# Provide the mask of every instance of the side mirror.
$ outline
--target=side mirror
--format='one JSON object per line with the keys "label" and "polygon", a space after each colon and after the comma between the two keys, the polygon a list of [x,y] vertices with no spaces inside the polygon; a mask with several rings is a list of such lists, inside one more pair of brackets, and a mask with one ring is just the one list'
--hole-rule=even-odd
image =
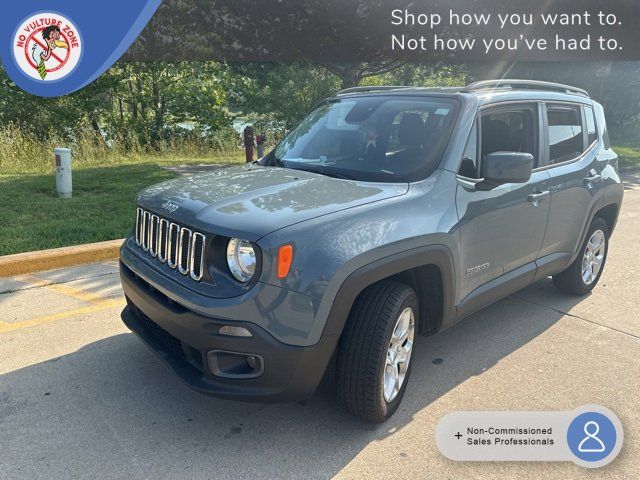
{"label": "side mirror", "polygon": [[486,156],[482,167],[484,180],[475,186],[479,190],[490,190],[500,185],[508,183],[525,183],[530,179],[533,167],[533,155],[528,153],[514,152],[494,152]]}

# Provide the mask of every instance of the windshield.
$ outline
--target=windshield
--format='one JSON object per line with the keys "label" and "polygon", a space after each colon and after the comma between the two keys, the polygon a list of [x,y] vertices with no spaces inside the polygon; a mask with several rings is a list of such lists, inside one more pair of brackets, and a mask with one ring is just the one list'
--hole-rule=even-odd
{"label": "windshield", "polygon": [[438,165],[446,148],[456,116],[458,104],[454,100],[434,97],[409,97],[369,96],[330,101],[321,105],[308,115],[276,148],[272,154],[276,163],[285,167],[312,171],[328,175],[366,181],[408,182],[426,178]]}

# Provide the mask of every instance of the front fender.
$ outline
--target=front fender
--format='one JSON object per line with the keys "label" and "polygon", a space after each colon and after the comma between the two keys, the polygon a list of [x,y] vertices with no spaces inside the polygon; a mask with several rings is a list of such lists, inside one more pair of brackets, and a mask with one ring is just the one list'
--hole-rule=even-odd
{"label": "front fender", "polygon": [[337,280],[329,285],[319,306],[318,315],[322,316],[326,314],[327,321],[322,334],[339,336],[342,332],[351,309],[358,295],[367,287],[381,280],[410,269],[426,265],[436,265],[442,274],[444,301],[442,328],[454,322],[455,318],[454,297],[454,265],[453,256],[449,247],[443,244],[436,244],[410,249],[387,256],[359,268],[351,273],[342,281]]}

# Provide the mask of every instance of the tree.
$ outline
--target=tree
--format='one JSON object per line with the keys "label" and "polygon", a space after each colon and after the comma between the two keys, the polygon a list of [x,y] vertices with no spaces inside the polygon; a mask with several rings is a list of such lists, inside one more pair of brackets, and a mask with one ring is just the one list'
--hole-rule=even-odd
{"label": "tree", "polygon": [[402,85],[424,87],[432,87],[455,86],[465,85],[468,81],[469,73],[466,65],[462,64],[439,62],[421,64],[405,63],[397,68],[376,76],[367,78],[362,82],[368,85]]}
{"label": "tree", "polygon": [[272,130],[287,130],[292,128],[321,100],[334,94],[340,87],[340,80],[322,67],[300,64],[278,64],[253,63],[234,65],[233,70],[236,75],[230,93],[230,100],[232,108],[245,114],[255,114]]}
{"label": "tree", "polygon": [[157,146],[163,141],[181,132],[175,126],[181,122],[189,122],[203,137],[212,134],[218,130],[230,127],[231,119],[227,110],[227,91],[231,79],[229,69],[223,64],[215,62],[183,62],[175,63],[161,62],[133,63],[119,62],[97,80],[83,89],[68,96],[50,99],[33,96],[20,90],[0,68],[0,125],[10,123],[17,125],[22,131],[39,138],[55,137],[70,140],[77,139],[82,132],[93,131],[97,141],[102,141],[105,134],[109,140],[123,139],[129,147],[134,140],[137,144]]}
{"label": "tree", "polygon": [[72,137],[77,130],[78,125],[83,123],[87,117],[85,104],[82,98],[73,96],[62,97],[53,99],[36,97],[21,90],[10,80],[2,68],[0,68],[0,125],[11,123],[17,126],[24,132],[38,138],[47,138],[54,136],[65,139]]}
{"label": "tree", "polygon": [[167,138],[169,127],[182,122],[191,122],[204,131],[211,131],[228,125],[230,121],[226,108],[228,75],[226,66],[215,62],[180,62],[176,63],[162,62],[130,63],[120,62],[107,73],[112,77],[111,88],[108,94],[112,100],[112,108],[104,119],[108,130],[115,135],[128,129],[136,133],[139,142],[155,145]]}
{"label": "tree", "polygon": [[366,79],[371,77],[380,76],[391,72],[397,69],[404,64],[403,61],[392,61],[368,62],[339,64],[328,62],[322,64],[326,69],[340,78],[341,82],[341,88],[344,89],[358,86]]}

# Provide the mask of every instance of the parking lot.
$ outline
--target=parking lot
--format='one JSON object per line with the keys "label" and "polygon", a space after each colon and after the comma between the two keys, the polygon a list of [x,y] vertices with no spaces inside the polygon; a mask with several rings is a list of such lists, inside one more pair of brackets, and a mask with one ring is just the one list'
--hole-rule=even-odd
{"label": "parking lot", "polygon": [[[443,333],[417,342],[412,377],[400,411],[388,423],[373,427],[347,415],[336,404],[328,381],[307,405],[249,404],[206,397],[188,390],[121,322],[118,315],[124,304],[115,261],[0,280],[0,478],[322,478],[423,478],[438,479],[639,478],[640,441],[640,263],[637,256],[640,233],[640,174],[627,176],[627,191],[603,277],[591,296],[580,299],[558,293],[549,280],[542,281],[476,314]],[[440,455],[434,443],[434,429],[441,416],[456,410],[570,410],[586,403],[597,403],[616,411],[625,429],[624,447],[618,459],[603,469],[586,470],[569,463],[454,463]]]}

